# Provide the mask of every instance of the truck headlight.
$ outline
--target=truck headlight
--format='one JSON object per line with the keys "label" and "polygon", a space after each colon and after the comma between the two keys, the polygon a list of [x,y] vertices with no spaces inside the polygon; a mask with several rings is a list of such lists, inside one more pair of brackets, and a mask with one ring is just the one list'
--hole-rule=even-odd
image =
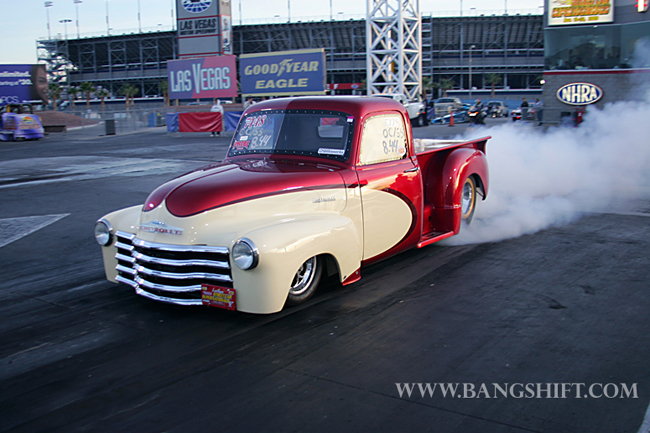
{"label": "truck headlight", "polygon": [[259,255],[258,250],[254,243],[249,239],[245,238],[242,238],[236,241],[232,249],[232,256],[233,260],[238,267],[243,270],[249,270],[254,268],[257,266],[259,259]]}
{"label": "truck headlight", "polygon": [[101,246],[105,246],[109,245],[112,241],[112,234],[113,230],[109,222],[101,218],[95,225],[94,231],[95,239]]}

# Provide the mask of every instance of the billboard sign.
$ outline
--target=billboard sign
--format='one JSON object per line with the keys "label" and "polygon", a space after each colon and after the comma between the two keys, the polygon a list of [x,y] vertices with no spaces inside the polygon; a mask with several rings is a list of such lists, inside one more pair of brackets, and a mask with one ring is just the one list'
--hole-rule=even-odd
{"label": "billboard sign", "polygon": [[582,105],[593,104],[602,98],[603,94],[603,90],[599,87],[590,83],[577,82],[579,83],[572,83],[562,86],[556,93],[557,98],[564,103],[571,105]]}
{"label": "billboard sign", "polygon": [[211,57],[167,61],[169,92],[170,99],[209,98],[228,98],[237,96],[236,56],[215,56]]}
{"label": "billboard sign", "polygon": [[39,64],[34,65],[0,65],[0,105],[13,104],[18,104],[29,101],[41,101],[44,103],[48,103],[48,85],[45,65]]}
{"label": "billboard sign", "polygon": [[216,55],[221,52],[220,43],[219,18],[218,8],[219,0],[176,0],[177,4],[177,37],[180,57],[196,57]]}
{"label": "billboard sign", "polygon": [[548,26],[589,24],[593,25],[597,24],[614,22],[614,0],[550,0],[550,10],[548,16]]}
{"label": "billboard sign", "polygon": [[301,50],[254,54],[244,54],[240,56],[240,71],[241,91],[243,96],[265,96],[314,95],[325,94],[325,56],[324,49]]}
{"label": "billboard sign", "polygon": [[231,8],[231,4],[230,0],[220,0],[219,8],[219,12],[221,28],[221,52],[224,54],[232,54],[232,25]]}

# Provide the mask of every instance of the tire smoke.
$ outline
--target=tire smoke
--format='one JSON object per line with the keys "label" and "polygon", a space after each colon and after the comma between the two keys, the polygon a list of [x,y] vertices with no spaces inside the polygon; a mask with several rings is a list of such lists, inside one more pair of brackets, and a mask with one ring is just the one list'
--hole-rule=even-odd
{"label": "tire smoke", "polygon": [[[583,123],[578,127],[552,127],[544,131],[540,127],[512,122],[487,130],[468,132],[469,138],[492,135],[487,145],[487,154],[490,172],[490,187],[486,201],[477,200],[477,209],[471,225],[462,229],[459,235],[443,242],[447,245],[492,242],[534,233],[549,227],[563,225],[575,221],[587,212],[626,212],[639,210],[639,199],[650,199],[650,140],[648,130],[650,119],[650,93],[647,84],[639,87],[632,100],[606,104],[602,110],[592,106],[588,107]],[[644,58],[650,59],[650,44],[645,41],[637,47]],[[642,73],[643,77],[647,82],[648,73]]]}

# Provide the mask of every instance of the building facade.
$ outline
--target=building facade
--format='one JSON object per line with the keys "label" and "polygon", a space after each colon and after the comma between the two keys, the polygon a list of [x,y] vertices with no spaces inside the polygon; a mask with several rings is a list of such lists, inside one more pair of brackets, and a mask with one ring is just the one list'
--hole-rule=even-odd
{"label": "building facade", "polygon": [[637,98],[641,93],[636,90],[650,79],[650,60],[641,55],[643,44],[650,44],[650,14],[646,2],[634,0],[600,0],[585,8],[584,2],[552,0],[546,0],[545,11],[545,65],[543,95],[545,110],[545,122],[556,123],[591,104],[602,108],[605,103]]}
{"label": "building facade", "polygon": [[[452,80],[455,89],[463,90],[471,87],[478,89],[490,88],[488,74],[496,74],[500,77],[496,89],[540,89],[544,63],[543,15],[479,15],[468,17],[422,17],[423,76],[433,83],[439,83],[444,79]],[[117,97],[121,86],[127,83],[135,85],[140,91],[138,96],[151,97],[161,95],[160,82],[167,79],[166,61],[178,58],[177,32],[169,31],[62,40],[58,39],[38,41],[39,60],[47,62],[51,71],[67,84],[76,86],[85,81],[107,89]],[[325,48],[327,66],[327,84],[337,94],[360,93],[366,77],[366,31],[365,20],[317,21],[233,26],[232,44],[234,55],[316,48]]]}

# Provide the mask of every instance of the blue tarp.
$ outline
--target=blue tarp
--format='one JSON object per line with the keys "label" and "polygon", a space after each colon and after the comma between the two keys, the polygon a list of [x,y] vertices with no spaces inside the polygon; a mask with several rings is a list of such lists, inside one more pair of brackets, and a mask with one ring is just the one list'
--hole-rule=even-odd
{"label": "blue tarp", "polygon": [[166,113],[167,132],[178,132],[179,128],[179,117],[178,113]]}
{"label": "blue tarp", "polygon": [[230,111],[225,113],[225,117],[224,128],[225,131],[235,131],[238,124],[239,120],[243,113],[243,111]]}

